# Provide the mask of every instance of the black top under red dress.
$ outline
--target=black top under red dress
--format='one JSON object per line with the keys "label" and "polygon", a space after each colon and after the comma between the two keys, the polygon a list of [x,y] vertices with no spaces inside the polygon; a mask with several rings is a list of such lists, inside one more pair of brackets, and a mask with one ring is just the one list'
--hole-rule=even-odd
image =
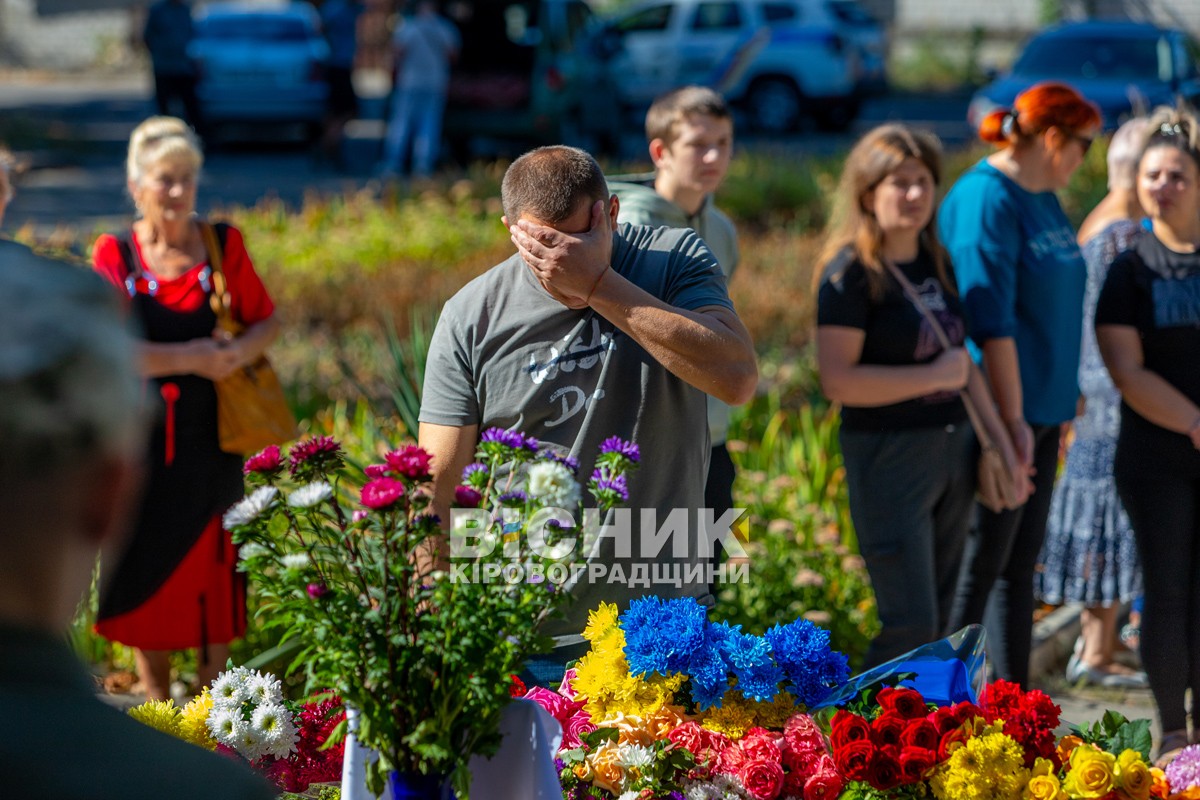
{"label": "black top under red dress", "polygon": [[[236,550],[220,524],[220,515],[243,495],[241,457],[221,451],[218,444],[216,397],[213,382],[196,375],[178,375],[146,379],[147,403],[156,415],[149,446],[149,476],[134,530],[124,556],[104,582],[96,628],[106,638],[148,650],[179,649],[226,642],[245,634],[245,585],[236,569]],[[147,269],[137,237],[131,233],[124,238],[138,265],[127,265],[117,236],[101,235],[93,250],[94,269],[129,296],[131,310],[147,342],[178,343],[211,336],[217,320],[209,302],[212,273],[207,263],[198,264],[176,279],[163,279]],[[224,241],[223,271],[229,288],[232,316],[247,327],[272,316],[274,307],[253,267],[238,230],[219,225]]]}

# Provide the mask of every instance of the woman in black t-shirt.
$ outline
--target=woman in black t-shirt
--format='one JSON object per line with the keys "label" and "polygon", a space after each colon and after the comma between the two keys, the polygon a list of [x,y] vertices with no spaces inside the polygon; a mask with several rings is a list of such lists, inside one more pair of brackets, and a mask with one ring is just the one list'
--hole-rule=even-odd
{"label": "woman in black t-shirt", "polygon": [[1146,575],[1140,653],[1157,704],[1164,736],[1160,746],[1160,761],[1187,744],[1185,693],[1191,687],[1193,721],[1200,710],[1200,452],[1200,229],[1200,126],[1191,114],[1164,107],[1153,114],[1139,164],[1137,187],[1139,200],[1152,222],[1152,235],[1143,235],[1134,249],[1118,256],[1110,268],[1097,305],[1095,319],[1097,339],[1105,364],[1122,397],[1121,422],[1114,467],[1117,488],[1132,525]]}
{"label": "woman in black t-shirt", "polygon": [[[820,266],[817,349],[822,388],[829,398],[842,404],[841,444],[847,473],[850,507],[859,543],[874,588],[882,630],[870,646],[864,667],[874,666],[942,636],[947,625],[974,499],[978,450],[959,391],[969,383],[969,355],[962,346],[967,329],[948,260],[936,237],[934,215],[940,170],[940,144],[933,135],[890,123],[865,134],[847,158]],[[1015,473],[1020,468],[982,377],[969,384],[991,430]],[[944,351],[930,324],[887,270],[889,261],[902,272],[943,327],[953,346]]]}

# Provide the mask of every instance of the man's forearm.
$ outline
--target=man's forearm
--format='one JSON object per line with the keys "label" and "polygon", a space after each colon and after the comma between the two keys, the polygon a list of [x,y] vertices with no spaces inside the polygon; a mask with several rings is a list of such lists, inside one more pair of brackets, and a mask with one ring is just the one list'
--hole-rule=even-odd
{"label": "man's forearm", "polygon": [[735,314],[722,307],[692,311],[672,307],[610,270],[590,300],[591,307],[635,340],[670,372],[691,385],[731,405],[743,404],[752,397],[756,387],[758,374],[755,354],[750,336]]}

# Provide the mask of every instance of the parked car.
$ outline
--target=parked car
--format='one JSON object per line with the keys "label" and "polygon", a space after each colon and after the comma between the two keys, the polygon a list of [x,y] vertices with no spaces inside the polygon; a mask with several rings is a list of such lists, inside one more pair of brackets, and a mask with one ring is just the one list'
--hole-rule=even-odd
{"label": "parked car", "polygon": [[1138,110],[1147,110],[1161,104],[1172,104],[1179,98],[1195,103],[1200,97],[1200,76],[1197,64],[1200,48],[1184,31],[1159,27],[1151,24],[1125,21],[1088,21],[1057,25],[1036,35],[1025,45],[1010,72],[977,92],[968,107],[968,122],[977,130],[982,119],[996,107],[1008,107],[1023,90],[1041,80],[1065,81],[1101,108],[1105,130],[1113,130]]}
{"label": "parked car", "polygon": [[196,16],[196,35],[188,50],[198,69],[197,96],[207,127],[230,122],[255,122],[306,123],[314,136],[324,116],[328,92],[323,70],[329,55],[328,46],[320,32],[319,16],[314,7],[304,1],[277,5],[214,3],[207,5]]}
{"label": "parked car", "polygon": [[862,98],[862,57],[859,49],[838,29],[840,23],[824,0],[647,0],[610,20],[607,28],[620,39],[621,49],[611,61],[611,74],[624,104],[643,108],[659,95],[680,85],[697,84],[713,86],[744,111],[752,128],[777,134],[797,128],[806,116],[825,129],[845,129],[857,116]]}
{"label": "parked car", "polygon": [[888,39],[883,26],[861,6],[853,0],[826,0],[825,7],[829,12],[839,32],[853,45],[859,48],[860,68],[859,90],[864,94],[873,95],[885,93],[887,89],[886,67],[888,46]]}
{"label": "parked car", "polygon": [[604,61],[608,54],[598,36],[600,27],[592,8],[583,0],[461,0],[450,5],[446,11],[459,30],[462,40],[461,54],[451,72],[444,129],[453,151],[461,158],[469,152],[471,140],[480,137],[534,144],[569,143],[594,151],[610,149],[619,140],[622,122],[614,93],[606,81]]}

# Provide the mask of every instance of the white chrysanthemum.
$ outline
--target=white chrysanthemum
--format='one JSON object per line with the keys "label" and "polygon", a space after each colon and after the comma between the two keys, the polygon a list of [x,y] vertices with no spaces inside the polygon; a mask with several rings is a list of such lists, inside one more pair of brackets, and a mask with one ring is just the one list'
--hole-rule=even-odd
{"label": "white chrysanthemum", "polygon": [[257,705],[278,705],[282,703],[282,691],[281,682],[269,673],[264,674],[256,672],[250,675],[246,682],[248,698]]}
{"label": "white chrysanthemum", "polygon": [[528,495],[542,501],[543,505],[571,510],[575,509],[580,502],[581,490],[571,471],[564,465],[555,462],[543,461],[530,467],[528,473]]}
{"label": "white chrysanthemum", "polygon": [[249,524],[267,510],[274,501],[278,491],[274,486],[265,486],[259,488],[226,511],[222,519],[223,527],[229,531],[238,526]]}
{"label": "white chrysanthemum", "polygon": [[298,735],[291,715],[283,705],[279,704],[260,705],[253,714],[251,725],[262,744],[263,754],[284,758],[295,750]]}
{"label": "white chrysanthemum", "polygon": [[619,796],[618,800],[637,800],[640,794],[640,792],[630,790],[625,792]]}
{"label": "white chrysanthemum", "polygon": [[244,668],[236,668],[220,674],[212,684],[210,690],[213,700],[214,709],[239,709],[243,702],[249,699],[249,688],[248,683],[249,671]]}
{"label": "white chrysanthemum", "polygon": [[618,748],[618,756],[621,766],[630,769],[644,770],[654,764],[655,754],[651,748],[635,744],[633,745],[623,745]]}
{"label": "white chrysanthemum", "polygon": [[236,738],[238,723],[243,722],[238,711],[226,708],[218,708],[214,707],[207,717],[206,724],[211,735],[219,742],[231,747]]}
{"label": "white chrysanthemum", "polygon": [[265,742],[262,737],[252,724],[244,720],[238,720],[235,724],[235,742],[230,745],[240,754],[249,761],[254,761],[266,754]]}
{"label": "white chrysanthemum", "polygon": [[289,495],[287,501],[289,506],[300,508],[307,508],[315,506],[333,496],[333,490],[329,483],[322,481],[317,481],[298,488]]}
{"label": "white chrysanthemum", "polygon": [[239,546],[237,570],[241,572],[247,572],[249,569],[248,562],[253,559],[269,555],[271,554],[270,549],[256,542],[250,542]]}
{"label": "white chrysanthemum", "polygon": [[310,557],[305,553],[291,553],[283,556],[280,560],[281,565],[286,569],[295,570],[303,570],[310,564]]}

